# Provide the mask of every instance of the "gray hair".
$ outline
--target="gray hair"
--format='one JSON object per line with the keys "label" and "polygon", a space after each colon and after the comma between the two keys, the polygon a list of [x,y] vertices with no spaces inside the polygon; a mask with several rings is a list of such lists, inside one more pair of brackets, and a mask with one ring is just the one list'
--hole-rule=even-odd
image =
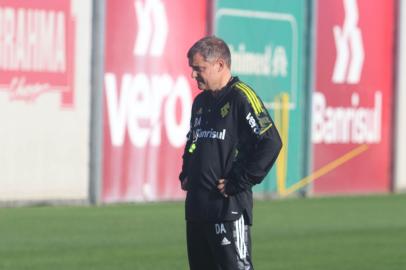
{"label": "gray hair", "polygon": [[214,58],[220,58],[224,60],[226,64],[230,69],[231,65],[231,56],[229,48],[225,42],[221,39],[215,36],[206,36],[197,41],[189,50],[186,55],[190,61],[196,53],[200,53],[205,60],[210,60]]}

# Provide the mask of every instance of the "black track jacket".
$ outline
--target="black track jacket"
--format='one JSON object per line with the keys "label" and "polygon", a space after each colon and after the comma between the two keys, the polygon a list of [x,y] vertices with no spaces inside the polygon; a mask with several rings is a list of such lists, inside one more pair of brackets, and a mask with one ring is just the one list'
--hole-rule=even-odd
{"label": "black track jacket", "polygon": [[[274,163],[282,146],[281,139],[273,122],[262,102],[252,89],[234,76],[229,83],[214,96],[210,91],[205,91],[196,96],[192,108],[190,127],[183,157],[183,166],[179,177],[181,181],[188,178],[185,212],[187,221],[206,222],[232,221],[237,219],[243,214],[249,224],[252,224],[252,215],[253,201],[251,188],[262,181]],[[223,178],[227,180],[226,192],[229,196],[225,197],[217,190],[217,181]]]}

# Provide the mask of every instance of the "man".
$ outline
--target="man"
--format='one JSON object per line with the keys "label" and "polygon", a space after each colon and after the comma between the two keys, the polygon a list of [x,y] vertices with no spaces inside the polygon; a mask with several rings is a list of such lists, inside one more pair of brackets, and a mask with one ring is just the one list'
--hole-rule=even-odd
{"label": "man", "polygon": [[239,269],[252,270],[250,226],[252,225],[252,211],[253,205],[252,186],[261,182],[274,163],[282,146],[281,140],[272,120],[260,99],[250,87],[231,74],[231,57],[229,49],[224,41],[214,36],[209,36],[197,41],[189,50],[187,54],[193,77],[197,82],[199,89],[204,90],[195,98],[192,108],[190,131],[183,156],[182,170],[179,176],[182,188],[187,191],[185,207],[187,226],[187,246],[190,269],[219,270]]}

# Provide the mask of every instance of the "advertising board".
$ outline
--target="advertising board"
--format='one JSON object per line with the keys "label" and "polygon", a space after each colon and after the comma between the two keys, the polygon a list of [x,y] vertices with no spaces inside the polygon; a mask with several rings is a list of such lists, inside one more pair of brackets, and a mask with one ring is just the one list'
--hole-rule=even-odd
{"label": "advertising board", "polygon": [[307,7],[307,1],[266,0],[256,1],[237,1],[226,0],[216,1],[215,22],[215,34],[224,39],[229,45],[232,56],[232,73],[250,85],[262,99],[266,107],[270,112],[280,133],[284,145],[274,167],[261,185],[255,187],[255,191],[259,192],[285,194],[289,193],[293,184],[297,183],[307,172],[307,152],[306,104],[307,88],[305,84],[305,70],[306,56],[304,52],[306,44],[305,32],[307,25],[306,17]]}
{"label": "advertising board", "polygon": [[102,198],[103,202],[162,200],[181,198],[185,195],[180,188],[178,177],[181,168],[183,149],[189,127],[190,114],[193,98],[197,93],[196,83],[191,79],[186,53],[192,44],[206,34],[206,0],[192,1],[136,0],[115,1],[111,0],[107,2],[105,70],[104,83],[105,104],[104,119],[104,146]]}
{"label": "advertising board", "polygon": [[394,22],[395,22],[394,1],[343,0],[319,1],[317,3],[316,88],[313,97],[313,107],[312,140],[314,147],[314,171],[325,170],[324,174],[314,182],[314,194],[384,192],[389,191],[391,183],[391,170],[393,82]]}

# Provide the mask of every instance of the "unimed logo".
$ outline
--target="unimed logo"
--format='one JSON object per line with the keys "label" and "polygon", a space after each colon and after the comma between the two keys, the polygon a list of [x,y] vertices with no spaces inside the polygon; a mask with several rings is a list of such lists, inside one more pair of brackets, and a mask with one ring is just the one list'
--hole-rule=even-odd
{"label": "unimed logo", "polygon": [[334,36],[337,54],[332,77],[332,82],[339,84],[345,83],[352,84],[357,84],[360,80],[364,59],[364,50],[362,36],[360,28],[357,26],[359,18],[359,12],[356,0],[343,0],[345,14],[345,18],[342,26],[337,25],[333,27]]}

